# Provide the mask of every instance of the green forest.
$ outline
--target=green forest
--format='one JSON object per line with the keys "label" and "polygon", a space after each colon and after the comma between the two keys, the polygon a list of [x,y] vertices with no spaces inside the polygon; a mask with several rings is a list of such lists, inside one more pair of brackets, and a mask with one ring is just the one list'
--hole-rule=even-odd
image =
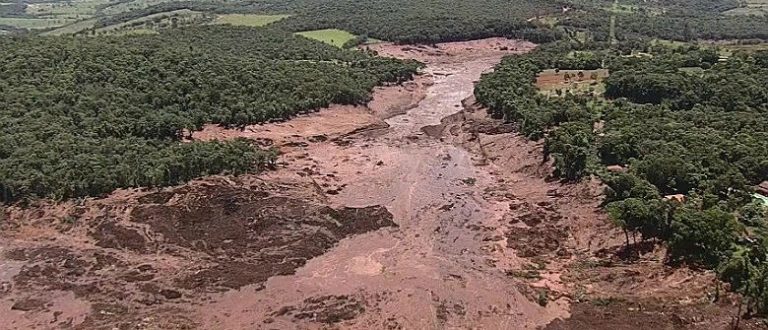
{"label": "green forest", "polygon": [[[270,25],[293,32],[333,28],[345,30],[361,37],[404,43],[429,43],[473,39],[495,36],[522,38],[541,43],[564,39],[586,41],[634,40],[638,38],[656,38],[681,41],[697,40],[768,39],[768,15],[750,12],[748,4],[735,0],[683,1],[594,0],[522,1],[500,0],[483,0],[471,2],[459,2],[447,0],[338,0],[334,1],[316,0],[254,0],[234,1],[190,0],[180,1],[102,0],[93,8],[66,7],[58,10],[67,14],[57,16],[45,11],[38,14],[30,6],[40,3],[61,6],[69,3],[53,0],[49,2],[24,0],[0,5],[0,29],[10,33],[39,32],[44,33],[67,23],[77,27],[71,33],[86,34],[122,24],[137,24],[143,26],[142,18],[153,17],[159,23],[157,15],[171,14],[179,10],[187,10],[198,14],[191,20],[173,19],[162,24],[150,25],[172,28],[178,25],[208,25],[215,14],[239,13],[244,14],[280,14],[289,16]],[[44,22],[58,17],[67,19],[54,22]],[[738,9],[747,14],[731,14]],[[78,17],[82,20],[73,24],[73,17]],[[37,24],[44,24],[32,30],[27,29]],[[3,21],[2,17],[21,20]]]}
{"label": "green forest", "polygon": [[64,37],[0,38],[0,128],[0,185],[4,202],[35,196],[59,198],[99,195],[121,187],[166,186],[213,173],[240,173],[267,165],[274,160],[274,151],[256,149],[247,142],[182,142],[185,136],[210,122],[230,127],[287,119],[297,114],[311,112],[333,103],[358,104],[368,102],[370,90],[377,85],[411,79],[419,64],[377,57],[361,52],[347,51],[277,30],[209,26],[175,30],[157,35],[88,38]]}
{"label": "green forest", "polygon": [[[607,186],[604,206],[611,217],[625,232],[628,250],[640,239],[667,242],[669,262],[714,269],[738,291],[749,297],[749,312],[768,313],[768,215],[764,206],[752,197],[753,185],[768,179],[768,52],[740,53],[722,61],[715,49],[691,45],[673,47],[634,42],[611,45],[604,43],[577,44],[561,42],[543,46],[529,54],[506,57],[493,73],[484,75],[474,93],[493,116],[517,123],[519,131],[533,139],[545,139],[545,157],[553,159],[556,175],[564,180],[575,181],[590,175],[599,176]],[[608,69],[611,75],[604,80],[605,94],[564,92],[559,98],[544,95],[535,87],[536,76],[546,68],[588,70],[598,67]],[[685,203],[664,196],[685,194]],[[619,166],[627,171],[612,172],[605,170],[609,166]]]}
{"label": "green forest", "polygon": [[[361,1],[345,0],[332,1],[314,0],[300,0],[278,1],[271,0],[221,1],[200,0],[196,1],[164,1],[134,10],[113,12],[122,2],[108,2],[97,9],[94,29],[112,26],[144,17],[184,9],[205,13],[221,14],[227,13],[285,14],[290,16],[271,25],[291,32],[332,28],[343,29],[360,36],[404,43],[429,43],[473,39],[495,36],[520,37],[539,43],[562,39],[608,41],[612,38],[610,20],[615,18],[613,37],[620,41],[640,38],[655,38],[684,41],[700,39],[710,40],[733,39],[766,39],[768,35],[768,15],[728,15],[730,11],[745,6],[741,2],[729,0],[697,1],[646,1],[626,0],[619,2],[604,0],[515,1],[507,0],[484,0],[472,2],[458,2],[447,0],[365,0]],[[20,6],[6,6],[7,17],[28,16]],[[626,9],[617,11],[616,4]],[[204,19],[196,24],[207,24]]]}

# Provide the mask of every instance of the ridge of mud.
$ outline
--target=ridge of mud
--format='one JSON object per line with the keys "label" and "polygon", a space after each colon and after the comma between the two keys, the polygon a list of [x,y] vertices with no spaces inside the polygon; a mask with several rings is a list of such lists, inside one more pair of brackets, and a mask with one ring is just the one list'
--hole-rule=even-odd
{"label": "ridge of mud", "polygon": [[[213,257],[216,265],[199,270],[178,280],[177,285],[185,289],[238,288],[248,284],[261,283],[273,276],[290,274],[309,259],[322,254],[344,237],[382,228],[396,226],[390,213],[380,206],[335,209],[282,195],[274,195],[267,190],[255,190],[236,187],[203,186],[201,191],[183,191],[181,196],[177,196],[172,205],[140,205],[131,212],[131,221],[148,225],[147,235],[166,245],[181,247]],[[161,246],[152,248],[146,247],[150,252],[157,252]]]}

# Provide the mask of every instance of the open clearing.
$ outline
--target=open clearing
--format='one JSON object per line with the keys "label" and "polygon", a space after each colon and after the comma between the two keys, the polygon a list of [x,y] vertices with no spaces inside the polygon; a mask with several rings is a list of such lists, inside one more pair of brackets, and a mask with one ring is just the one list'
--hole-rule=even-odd
{"label": "open clearing", "polygon": [[97,20],[98,19],[89,19],[87,20],[79,21],[53,30],[41,33],[41,35],[52,36],[68,34],[73,34],[89,29],[93,27]]}
{"label": "open clearing", "polygon": [[52,18],[14,18],[0,17],[0,25],[8,25],[13,26],[17,28],[28,29],[44,29],[61,26],[75,21],[74,19]]}
{"label": "open clearing", "polygon": [[750,53],[763,50],[768,50],[768,43],[757,43],[753,44],[728,44],[720,45],[720,55],[724,57],[730,57],[735,53],[740,51]]}
{"label": "open clearing", "polygon": [[[123,34],[142,33],[157,33],[153,30],[173,27],[173,24],[184,25],[195,20],[203,18],[205,14],[200,12],[194,11],[187,9],[181,9],[172,11],[153,14],[118,24],[107,26],[96,30],[97,33]],[[128,31],[137,31],[135,32],[126,32]]]}
{"label": "open clearing", "polygon": [[568,91],[572,93],[581,93],[590,92],[600,96],[604,91],[604,86],[602,82],[609,74],[607,69],[589,70],[558,70],[550,69],[542,72],[537,78],[536,85],[542,94],[553,96],[558,96],[558,90],[563,94]]}
{"label": "open clearing", "polygon": [[26,13],[42,18],[60,18],[79,19],[88,18],[96,14],[99,6],[105,5],[110,2],[107,0],[74,0],[76,1],[60,2],[33,3],[28,5],[26,9]]}
{"label": "open clearing", "polygon": [[768,12],[768,0],[745,0],[745,6],[729,10],[723,13],[729,15],[752,15],[765,16]]}
{"label": "open clearing", "polygon": [[290,16],[291,15],[267,15],[245,14],[226,14],[222,15],[218,15],[215,20],[215,23],[220,24],[227,24],[243,26],[253,26],[255,27],[264,26],[277,21],[281,20]]}
{"label": "open clearing", "polygon": [[141,9],[160,4],[168,2],[172,2],[175,0],[130,0],[125,2],[118,1],[114,2],[114,5],[107,7],[102,10],[103,13],[109,15]]}
{"label": "open clearing", "polygon": [[324,29],[322,30],[317,30],[309,31],[297,32],[297,34],[308,38],[313,39],[327,43],[338,47],[342,47],[346,42],[355,38],[355,35],[343,30],[335,29]]}

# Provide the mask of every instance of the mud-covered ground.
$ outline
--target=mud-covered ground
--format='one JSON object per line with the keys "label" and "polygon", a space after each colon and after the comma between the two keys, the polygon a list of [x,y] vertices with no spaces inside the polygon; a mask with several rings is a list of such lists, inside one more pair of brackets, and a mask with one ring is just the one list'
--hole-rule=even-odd
{"label": "mud-covered ground", "polygon": [[[211,125],[193,136],[198,139],[250,138],[283,151],[277,169],[260,175],[204,178],[179,187],[156,190],[120,190],[105,198],[7,207],[0,220],[0,329],[84,329],[518,329],[727,329],[736,314],[736,300],[714,281],[712,274],[663,266],[663,250],[647,245],[641,258],[628,258],[622,249],[623,239],[599,209],[601,186],[594,181],[566,185],[549,178],[550,164],[542,158],[541,143],[528,141],[517,135],[514,126],[489,119],[471,98],[473,83],[507,53],[530,51],[534,44],[496,38],[477,41],[423,46],[375,45],[375,50],[383,55],[420,59],[429,64],[420,77],[401,86],[379,87],[368,107],[337,106],[285,122],[229,131]],[[762,320],[741,320],[744,329],[766,328]]]}

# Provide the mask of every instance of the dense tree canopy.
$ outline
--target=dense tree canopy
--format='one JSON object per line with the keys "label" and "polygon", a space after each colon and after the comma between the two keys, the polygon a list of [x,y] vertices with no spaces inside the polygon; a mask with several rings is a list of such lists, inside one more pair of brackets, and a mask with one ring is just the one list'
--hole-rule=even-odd
{"label": "dense tree canopy", "polygon": [[0,185],[4,201],[32,196],[69,197],[106,193],[118,187],[159,186],[178,183],[197,176],[222,172],[240,173],[270,161],[270,152],[257,151],[245,141],[226,143],[180,143],[186,132],[200,129],[205,122],[237,127],[277,119],[286,119],[298,113],[312,111],[333,103],[354,104],[368,101],[371,88],[378,84],[408,80],[418,67],[416,63],[374,57],[362,52],[347,51],[276,30],[226,27],[200,27],[172,31],[152,36],[77,38],[73,37],[0,39]]}
{"label": "dense tree canopy", "polygon": [[556,39],[556,32],[527,21],[534,16],[555,13],[560,10],[559,4],[535,0],[522,1],[500,0],[485,0],[470,2],[459,2],[448,0],[341,0],[335,1],[313,0],[293,0],[289,1],[240,1],[223,3],[218,1],[185,1],[167,2],[141,9],[104,17],[98,21],[97,27],[112,25],[153,14],[182,9],[219,13],[271,13],[292,14],[289,18],[276,22],[272,26],[290,31],[301,31],[334,28],[344,29],[358,35],[363,35],[385,40],[407,43],[423,43],[475,39],[493,36],[523,37],[538,42],[546,42]]}
{"label": "dense tree canopy", "polygon": [[[631,234],[640,233],[642,239],[657,239],[667,242],[670,261],[720,269],[722,276],[750,298],[750,306],[757,312],[768,313],[768,283],[764,279],[768,265],[764,247],[767,225],[765,208],[752,202],[752,185],[768,179],[768,73],[764,64],[766,53],[738,54],[720,62],[715,50],[692,46],[673,48],[634,43],[635,52],[629,52],[626,45],[556,43],[542,47],[531,53],[506,57],[494,72],[483,76],[474,91],[478,101],[486,105],[492,115],[517,123],[521,132],[534,139],[545,137],[545,156],[554,157],[555,174],[567,180],[576,180],[591,173],[602,177],[606,185],[604,205],[609,214],[626,233],[629,247]],[[602,82],[606,87],[603,96],[588,93],[555,97],[540,93],[535,86],[536,76],[545,69],[566,67],[576,69],[592,68],[592,61],[584,61],[585,56],[595,58],[611,75]],[[629,171],[625,173],[610,173],[604,170],[607,165],[619,165]],[[672,194],[686,195],[686,201],[681,201]]]}

